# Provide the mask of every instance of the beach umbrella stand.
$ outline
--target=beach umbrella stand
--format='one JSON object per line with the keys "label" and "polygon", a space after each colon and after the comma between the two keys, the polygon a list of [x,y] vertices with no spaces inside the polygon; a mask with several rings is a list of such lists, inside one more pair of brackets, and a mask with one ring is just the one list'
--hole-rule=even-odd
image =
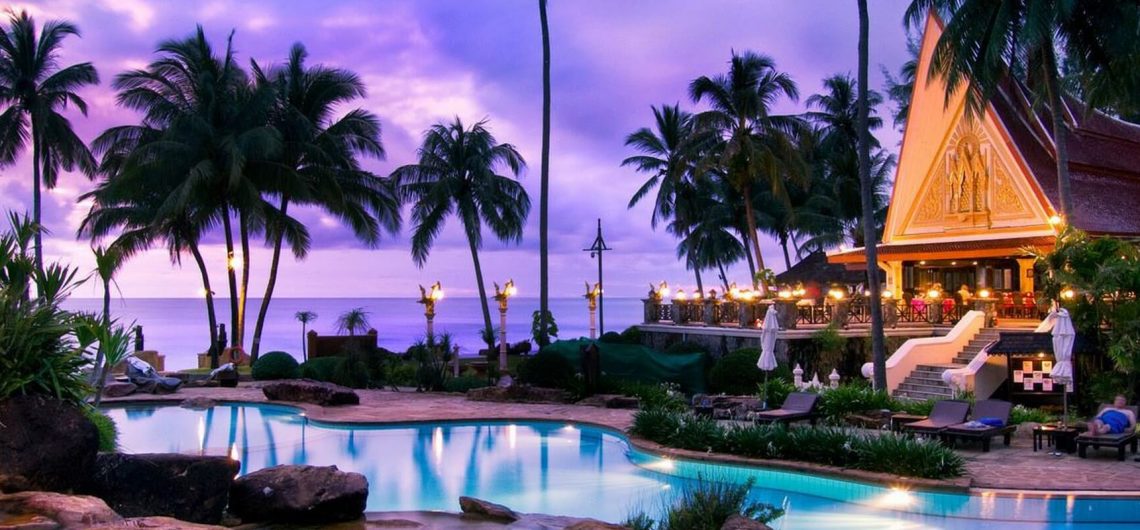
{"label": "beach umbrella stand", "polygon": [[[1062,418],[1062,427],[1068,427],[1068,411],[1067,400],[1073,381],[1073,369],[1072,362],[1075,333],[1069,313],[1066,309],[1062,308],[1056,310],[1052,332],[1053,353],[1056,361],[1050,373],[1051,379],[1062,386],[1062,401],[1063,405]],[[1054,452],[1055,457],[1064,453]]]}

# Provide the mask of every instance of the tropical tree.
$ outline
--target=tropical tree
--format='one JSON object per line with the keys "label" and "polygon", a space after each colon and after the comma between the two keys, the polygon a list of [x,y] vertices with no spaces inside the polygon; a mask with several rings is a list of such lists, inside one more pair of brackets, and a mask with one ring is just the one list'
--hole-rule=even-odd
{"label": "tropical tree", "polygon": [[538,345],[548,344],[553,321],[549,306],[549,167],[551,120],[550,41],[547,14],[547,0],[539,0],[539,8],[543,53],[543,117],[540,190],[540,306],[538,314],[538,332],[535,336]]}
{"label": "tropical tree", "polygon": [[266,221],[266,238],[272,249],[268,279],[253,333],[250,359],[257,360],[266,317],[277,280],[283,243],[288,240],[295,258],[302,259],[309,251],[310,239],[304,226],[287,214],[292,204],[315,206],[338,218],[352,229],[358,239],[369,245],[378,244],[381,232],[396,233],[400,227],[399,199],[388,182],[361,168],[360,156],[384,159],[379,118],[366,110],[354,109],[337,117],[340,106],[367,95],[364,85],[357,75],[347,70],[306,64],[307,52],[303,45],[295,43],[284,66],[266,70],[253,62],[254,77],[257,83],[276,95],[269,122],[280,136],[282,147],[275,157],[251,166],[251,177],[262,194],[276,197],[277,205]]}
{"label": "tropical tree", "polygon": [[337,318],[336,327],[339,333],[346,333],[351,336],[368,331],[371,326],[368,319],[369,312],[359,306],[343,313]]}
{"label": "tropical tree", "polygon": [[[454,213],[459,218],[471,252],[484,320],[484,338],[493,333],[484,280],[478,254],[482,244],[482,228],[485,223],[500,241],[517,242],[521,240],[526,219],[530,209],[530,200],[525,190],[516,179],[498,172],[504,169],[516,178],[525,166],[524,160],[512,145],[498,142],[487,128],[485,119],[467,128],[457,116],[451,124],[439,123],[428,129],[418,152],[418,163],[398,167],[392,174],[402,199],[412,205],[412,218],[415,225],[412,236],[412,257],[416,264],[422,267],[447,218]],[[493,335],[487,347],[494,347]]]}
{"label": "tropical tree", "polygon": [[627,206],[632,209],[656,188],[650,222],[655,229],[659,222],[670,220],[675,213],[678,188],[692,178],[694,133],[692,115],[675,104],[651,107],[654,117],[655,129],[643,127],[627,136],[624,145],[635,148],[640,154],[628,157],[622,161],[622,166],[632,166],[639,172],[648,174],[649,178],[638,189],[631,198]]}
{"label": "tropical tree", "polygon": [[[114,281],[114,277],[123,264],[122,256],[118,248],[112,247],[97,247],[93,249],[96,266],[94,273],[100,280],[103,291],[103,301],[101,319],[101,323],[104,328],[110,329],[112,320],[110,314],[111,286]],[[92,377],[97,389],[102,390],[102,379],[106,378],[102,371],[105,349],[101,344],[97,351]]]}
{"label": "tropical tree", "polygon": [[318,316],[316,312],[305,310],[303,311],[299,311],[295,313],[295,319],[302,324],[302,341],[303,361],[307,361],[307,327],[309,323],[315,321]]}
{"label": "tropical tree", "polygon": [[8,107],[0,114],[0,168],[13,162],[31,141],[33,177],[33,223],[41,228],[34,232],[34,258],[37,269],[43,269],[41,188],[51,189],[56,186],[60,170],[70,171],[78,170],[88,175],[94,175],[96,163],[89,149],[73,130],[70,122],[62,113],[70,105],[86,116],[88,104],[76,91],[85,86],[98,84],[98,75],[93,65],[87,62],[60,67],[59,56],[63,40],[70,36],[79,36],[79,29],[69,22],[53,20],[44,24],[38,33],[34,20],[26,11],[10,12],[7,28],[0,32],[0,106]]}
{"label": "tropical tree", "polygon": [[717,270],[723,292],[727,292],[729,283],[724,267],[739,261],[747,255],[747,250],[736,236],[736,223],[738,218],[728,199],[733,193],[731,187],[723,181],[704,177],[691,184],[683,183],[677,204],[678,213],[673,224],[682,225],[669,228],[680,240],[676,248],[678,258],[685,259],[686,267],[695,271],[698,281],[698,292],[704,294],[699,270]]}
{"label": "tropical tree", "polygon": [[918,62],[921,42],[907,31],[907,43],[908,59],[900,66],[896,76],[885,67],[880,65],[881,72],[885,79],[885,91],[888,97],[894,105],[892,116],[893,125],[900,131],[905,127],[910,107],[910,103],[917,74]]}
{"label": "tropical tree", "polygon": [[880,390],[887,389],[885,343],[883,324],[882,306],[879,302],[881,288],[879,278],[880,274],[877,256],[878,239],[874,233],[873,183],[871,177],[871,158],[872,142],[870,108],[873,103],[868,90],[869,50],[869,22],[867,0],[858,0],[859,24],[858,54],[859,58],[856,128],[858,136],[858,161],[862,208],[862,219],[864,235],[867,281],[870,292],[871,337],[874,387]]}
{"label": "tropical tree", "polygon": [[[739,54],[733,52],[728,73],[711,77],[701,76],[690,84],[689,91],[693,102],[707,102],[710,108],[696,116],[698,128],[716,130],[721,140],[719,147],[710,153],[741,197],[752,197],[752,189],[759,184],[767,184],[777,196],[784,196],[783,184],[788,165],[795,159],[794,151],[788,137],[800,124],[796,117],[771,114],[771,107],[782,97],[798,100],[798,89],[790,76],[777,70],[771,57],[751,52]],[[751,200],[744,200],[746,239],[751,245],[757,269],[765,269],[760,249],[756,218]],[[757,284],[762,293],[766,287]]]}

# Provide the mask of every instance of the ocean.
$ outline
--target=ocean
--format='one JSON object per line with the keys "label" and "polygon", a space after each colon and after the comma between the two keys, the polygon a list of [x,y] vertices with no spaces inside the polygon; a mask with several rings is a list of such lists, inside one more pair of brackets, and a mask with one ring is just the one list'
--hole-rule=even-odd
{"label": "ocean", "polygon": [[[401,353],[426,334],[423,305],[410,298],[274,298],[269,308],[261,343],[261,352],[280,350],[301,358],[302,326],[293,316],[299,311],[314,311],[319,317],[308,326],[321,334],[335,334],[337,316],[359,306],[369,313],[369,322],[378,332],[379,346]],[[206,307],[203,299],[181,298],[112,298],[111,316],[125,323],[134,322],[143,326],[146,348],[165,355],[166,370],[196,368],[196,354],[205,351],[208,345]],[[474,355],[483,347],[481,339],[482,317],[478,298],[446,298],[436,304],[435,333],[450,332],[462,355]],[[551,307],[562,339],[588,336],[588,311],[584,298],[551,298]],[[507,341],[511,343],[530,339],[532,312],[538,309],[538,297],[520,297],[511,300],[508,314]],[[642,321],[643,309],[640,300],[633,298],[606,298],[605,303],[606,331],[619,331]],[[67,309],[75,311],[101,312],[102,299],[72,297],[64,304]],[[248,302],[245,344],[248,351],[261,300],[251,297]],[[229,323],[229,300],[222,298],[214,300],[220,324],[225,322],[228,334],[232,334]],[[500,321],[497,305],[491,300],[492,325],[497,327]]]}

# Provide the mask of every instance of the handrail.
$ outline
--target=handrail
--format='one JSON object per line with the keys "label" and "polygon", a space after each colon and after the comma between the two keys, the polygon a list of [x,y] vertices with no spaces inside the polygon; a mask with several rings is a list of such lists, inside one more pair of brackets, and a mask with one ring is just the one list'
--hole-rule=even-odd
{"label": "handrail", "polygon": [[[974,310],[966,313],[945,337],[910,338],[886,360],[887,391],[892,392],[921,364],[941,364],[950,362],[985,325],[986,316],[984,312]],[[874,374],[874,363],[865,363],[862,368],[863,377],[872,378]]]}

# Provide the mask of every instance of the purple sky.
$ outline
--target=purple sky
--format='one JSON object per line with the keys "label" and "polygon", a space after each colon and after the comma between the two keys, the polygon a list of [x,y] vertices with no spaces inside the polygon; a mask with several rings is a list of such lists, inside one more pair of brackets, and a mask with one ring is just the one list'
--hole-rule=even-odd
{"label": "purple sky", "polygon": [[[381,116],[388,160],[368,163],[380,175],[412,160],[422,131],[431,124],[457,115],[469,122],[486,117],[499,140],[516,145],[530,165],[522,179],[535,205],[521,246],[503,246],[488,238],[481,256],[487,282],[515,278],[522,296],[538,295],[538,197],[541,119],[541,44],[536,1],[515,0],[423,1],[316,1],[218,0],[206,2],[150,2],[143,0],[40,0],[14,3],[14,9],[28,9],[39,21],[61,17],[78,24],[84,36],[66,41],[63,62],[92,61],[104,82],[82,92],[91,108],[90,117],[72,116],[80,135],[88,141],[109,126],[136,122],[136,116],[115,106],[110,80],[123,70],[145,66],[161,39],[185,37],[201,22],[219,49],[232,28],[240,61],[281,62],[293,42],[302,41],[310,50],[310,61],[352,69],[366,81],[370,95],[358,104]],[[857,14],[854,0],[740,0],[664,1],[552,0],[549,6],[552,45],[551,272],[553,296],[579,296],[584,280],[593,279],[594,263],[582,249],[594,239],[595,218],[602,217],[608,243],[617,250],[607,258],[607,295],[642,296],[651,280],[689,287],[696,283],[674,256],[675,241],[661,229],[650,230],[648,203],[627,211],[628,197],[646,178],[618,164],[632,152],[622,144],[627,133],[651,123],[650,105],[679,102],[688,107],[687,86],[694,77],[726,71],[731,50],[753,50],[771,55],[800,84],[801,103],[783,103],[781,112],[799,112],[825,76],[857,69]],[[456,222],[451,220],[422,271],[411,262],[407,234],[386,239],[379,250],[365,250],[331,220],[315,211],[300,213],[314,235],[314,250],[305,262],[284,261],[277,296],[413,296],[416,284],[441,279],[450,296],[475,294],[470,254]],[[45,223],[53,232],[45,247],[50,258],[68,260],[84,271],[92,269],[89,246],[72,237],[87,207],[74,199],[92,186],[85,178],[68,175],[45,198]],[[201,291],[194,267],[175,268],[162,250],[133,258],[117,278],[124,297],[189,297]],[[882,89],[881,64],[893,71],[907,58],[902,20],[906,0],[871,1],[871,88]],[[30,154],[0,173],[0,210],[30,210]],[[268,251],[254,250],[252,295],[261,291]],[[784,269],[778,246],[766,240],[763,251],[770,268]],[[205,249],[215,268],[215,282],[221,282],[223,250],[211,245]],[[895,146],[900,136],[891,129],[878,132],[884,146]],[[736,281],[747,282],[746,267],[733,270]],[[97,296],[95,287],[82,287],[77,296]]]}

